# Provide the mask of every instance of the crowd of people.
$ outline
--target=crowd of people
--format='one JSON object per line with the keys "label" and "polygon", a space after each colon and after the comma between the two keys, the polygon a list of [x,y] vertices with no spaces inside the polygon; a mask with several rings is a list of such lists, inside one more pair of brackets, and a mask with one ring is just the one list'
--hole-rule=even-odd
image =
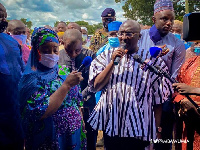
{"label": "crowd of people", "polygon": [[[96,31],[92,38],[88,39],[88,32],[86,27],[80,26],[74,22],[67,23],[60,21],[55,28],[48,25],[41,27],[35,27],[32,34],[23,22],[19,20],[6,21],[7,15],[6,9],[0,2],[0,82],[1,88],[0,93],[1,97],[0,114],[0,149],[7,150],[96,150],[98,130],[103,132],[103,138],[100,140],[106,150],[170,150],[174,148],[178,150],[200,150],[200,112],[196,106],[200,106],[200,43],[183,41],[183,23],[175,19],[173,4],[172,0],[157,0],[154,5],[153,26],[140,25],[137,21],[129,19],[123,22],[117,21],[115,9],[107,8],[101,14],[103,28]],[[86,66],[78,72],[86,55],[92,58],[91,66]],[[153,46],[162,50],[157,56],[153,56],[150,50]],[[164,72],[167,76],[158,76],[157,70]],[[149,66],[153,66],[154,71],[149,70]],[[163,142],[173,140],[178,142]],[[155,142],[156,138],[160,142]]]}

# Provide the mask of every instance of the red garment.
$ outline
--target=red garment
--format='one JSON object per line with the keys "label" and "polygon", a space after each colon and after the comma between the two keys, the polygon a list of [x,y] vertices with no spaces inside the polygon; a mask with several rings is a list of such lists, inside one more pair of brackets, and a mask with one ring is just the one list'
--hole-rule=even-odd
{"label": "red garment", "polygon": [[[178,76],[178,81],[194,87],[200,87],[200,56],[196,56],[187,60],[183,65]],[[196,133],[195,132],[193,146],[193,150],[200,150],[200,135]],[[185,96],[181,95],[177,95],[174,101],[177,102],[178,102],[184,98],[186,98]],[[187,140],[187,136],[186,135],[187,132],[184,126],[183,128],[183,140]],[[195,96],[189,96],[195,101],[200,101],[200,96],[197,96],[193,95]],[[183,143],[182,144],[182,150],[186,150],[187,148],[187,144]]]}
{"label": "red garment", "polygon": [[30,52],[30,48],[25,44],[23,45],[22,46],[22,58],[25,63],[26,65],[29,57]]}

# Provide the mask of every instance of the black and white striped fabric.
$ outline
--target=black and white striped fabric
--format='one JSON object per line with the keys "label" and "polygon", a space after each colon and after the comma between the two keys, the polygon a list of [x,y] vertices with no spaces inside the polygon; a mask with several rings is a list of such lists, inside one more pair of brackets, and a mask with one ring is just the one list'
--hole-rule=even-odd
{"label": "black and white striped fabric", "polygon": [[[134,61],[133,57],[135,54],[140,55],[143,60],[149,59],[150,55],[149,51],[146,51],[140,48],[137,53],[128,56],[126,54],[121,60],[119,64],[114,68],[108,84],[102,90],[102,94],[100,100],[92,112],[88,121],[93,128],[96,129],[105,131],[107,135],[112,136],[118,135],[120,137],[134,137],[141,138],[145,140],[155,139],[155,121],[152,107],[156,104],[160,104],[167,100],[172,91],[171,90],[171,83],[165,78],[158,78],[157,75],[148,71],[143,71],[140,67],[141,65],[135,61]],[[89,85],[92,91],[94,91],[93,85],[95,77],[104,70],[111,60],[112,52],[113,54],[114,49],[104,52],[95,59],[93,61],[90,67]],[[160,66],[167,71],[167,67],[164,62],[160,58],[156,59],[150,58],[154,65]]]}

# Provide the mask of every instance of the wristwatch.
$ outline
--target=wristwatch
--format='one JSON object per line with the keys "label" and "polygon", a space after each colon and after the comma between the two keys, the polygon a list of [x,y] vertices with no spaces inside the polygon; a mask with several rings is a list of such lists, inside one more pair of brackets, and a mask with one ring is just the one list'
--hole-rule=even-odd
{"label": "wristwatch", "polygon": [[157,133],[161,133],[162,131],[162,127],[157,127],[156,130]]}

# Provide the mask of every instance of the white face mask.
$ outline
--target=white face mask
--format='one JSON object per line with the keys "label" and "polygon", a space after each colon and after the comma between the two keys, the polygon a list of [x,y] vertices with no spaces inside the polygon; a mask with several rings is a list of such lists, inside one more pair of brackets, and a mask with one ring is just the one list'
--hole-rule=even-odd
{"label": "white face mask", "polygon": [[49,68],[53,68],[58,62],[59,58],[59,55],[53,54],[41,54],[41,59],[40,63]]}
{"label": "white face mask", "polygon": [[85,41],[87,40],[87,35],[86,34],[82,34],[82,40]]}

